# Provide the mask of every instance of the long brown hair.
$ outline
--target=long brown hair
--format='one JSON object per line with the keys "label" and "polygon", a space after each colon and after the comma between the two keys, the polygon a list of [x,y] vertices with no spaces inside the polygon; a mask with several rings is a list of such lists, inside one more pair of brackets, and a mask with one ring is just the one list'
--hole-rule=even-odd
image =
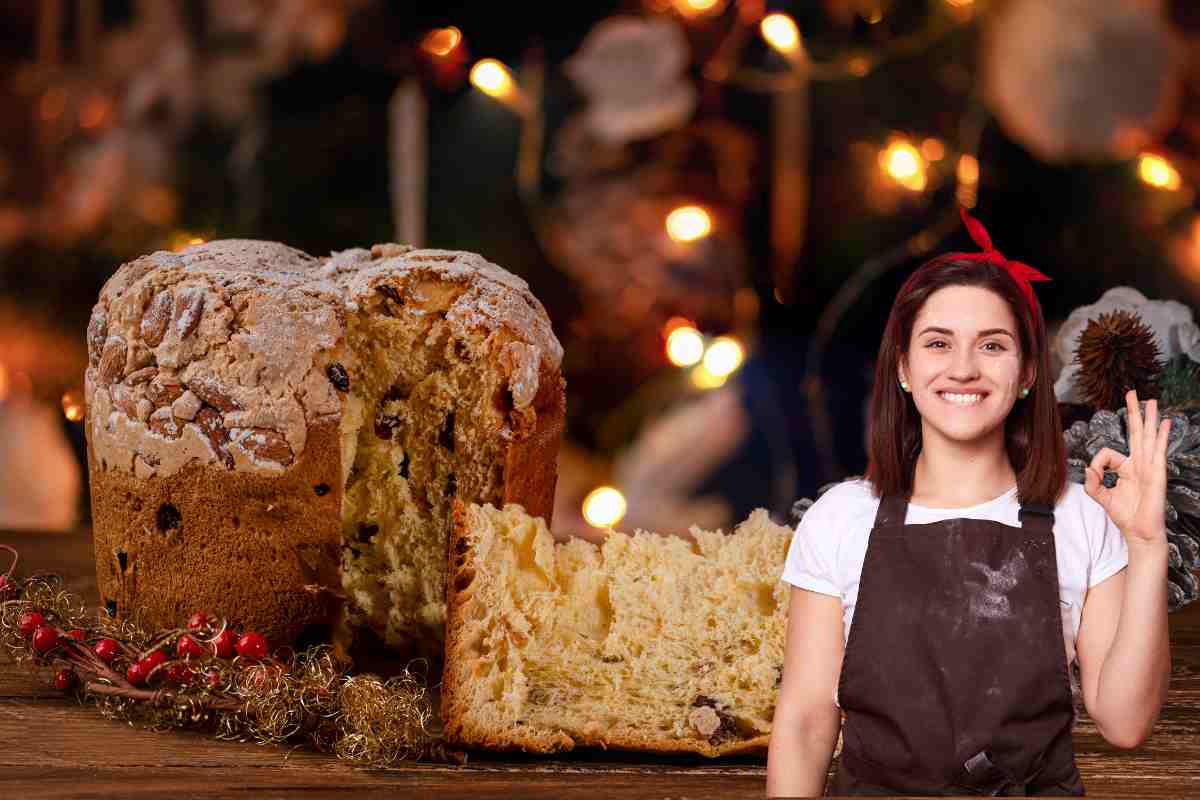
{"label": "long brown hair", "polygon": [[1017,476],[1020,503],[1043,503],[1053,508],[1066,485],[1066,458],[1056,397],[1054,393],[1044,321],[1040,307],[1031,310],[1016,281],[1005,269],[991,263],[941,256],[922,264],[905,282],[892,307],[879,352],[871,398],[868,465],[865,475],[877,496],[896,493],[912,493],[916,461],[922,445],[921,417],[911,397],[899,387],[899,358],[908,351],[916,317],[930,295],[946,286],[967,286],[988,289],[1007,302],[1017,322],[1022,358],[1023,375],[1033,359],[1037,374],[1028,397],[1017,401],[1004,424],[1007,455]]}

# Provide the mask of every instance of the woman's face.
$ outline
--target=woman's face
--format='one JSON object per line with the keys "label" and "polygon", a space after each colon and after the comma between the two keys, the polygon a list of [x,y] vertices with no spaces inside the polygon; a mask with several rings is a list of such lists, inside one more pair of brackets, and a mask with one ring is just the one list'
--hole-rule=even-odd
{"label": "woman's face", "polygon": [[931,294],[917,315],[906,358],[901,359],[900,380],[907,382],[917,409],[922,416],[924,436],[935,434],[960,443],[977,441],[1002,430],[1005,419],[1018,399],[1021,388],[1032,386],[1033,374],[1028,369],[1022,381],[1022,360],[1017,323],[1006,301],[988,289],[968,286],[948,286]]}

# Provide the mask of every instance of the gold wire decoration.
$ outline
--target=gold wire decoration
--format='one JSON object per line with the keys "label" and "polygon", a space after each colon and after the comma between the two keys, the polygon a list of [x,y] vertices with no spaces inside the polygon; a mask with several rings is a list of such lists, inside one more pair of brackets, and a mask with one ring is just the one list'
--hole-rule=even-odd
{"label": "gold wire decoration", "polygon": [[[90,617],[83,599],[64,588],[60,576],[38,575],[16,582],[6,573],[0,605],[0,650],[17,663],[28,664],[35,673],[69,670],[77,679],[70,691],[81,704],[94,705],[102,716],[152,730],[191,729],[206,732],[218,739],[256,742],[260,744],[298,742],[349,761],[383,768],[408,759],[463,764],[466,754],[447,747],[436,727],[426,659],[414,659],[397,675],[384,680],[371,674],[349,675],[329,644],[314,645],[298,653],[286,647],[263,659],[206,657],[191,660],[175,657],[179,641],[185,634],[204,646],[212,643],[225,629],[225,623],[207,623],[196,629],[181,628],[148,633],[134,622],[114,620],[101,613]],[[59,634],[58,644],[44,654],[35,652],[30,639],[19,630],[23,615],[35,611]],[[126,679],[127,667],[160,650],[167,658],[150,672],[145,686],[135,686]],[[120,652],[108,665],[95,654],[95,644],[106,637],[116,641]],[[172,684],[172,670],[186,677]],[[83,634],[80,639],[67,635],[74,628]]]}

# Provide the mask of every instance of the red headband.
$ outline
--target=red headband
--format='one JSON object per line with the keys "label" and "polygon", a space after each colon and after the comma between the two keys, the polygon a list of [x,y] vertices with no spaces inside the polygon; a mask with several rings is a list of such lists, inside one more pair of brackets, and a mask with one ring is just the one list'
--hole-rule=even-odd
{"label": "red headband", "polygon": [[1032,281],[1048,281],[1052,279],[1033,268],[1025,264],[1007,259],[993,247],[991,239],[983,225],[977,220],[969,215],[964,208],[960,208],[961,217],[972,239],[984,250],[980,253],[952,253],[947,255],[946,259],[959,259],[993,263],[1005,269],[1014,278],[1032,309],[1038,309],[1036,297],[1031,284]]}

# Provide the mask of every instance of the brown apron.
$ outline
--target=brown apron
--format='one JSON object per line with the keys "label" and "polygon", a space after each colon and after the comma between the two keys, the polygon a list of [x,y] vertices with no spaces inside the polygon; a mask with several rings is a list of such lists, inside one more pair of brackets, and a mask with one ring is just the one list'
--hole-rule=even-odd
{"label": "brown apron", "polygon": [[842,748],[832,790],[833,795],[1084,795],[1084,787],[1074,759],[1072,733],[1075,714],[1064,646],[1051,507],[1023,505],[1020,528],[988,520],[957,518],[929,524],[905,524],[908,495],[883,497],[869,539],[838,687],[839,703],[845,714]]}

